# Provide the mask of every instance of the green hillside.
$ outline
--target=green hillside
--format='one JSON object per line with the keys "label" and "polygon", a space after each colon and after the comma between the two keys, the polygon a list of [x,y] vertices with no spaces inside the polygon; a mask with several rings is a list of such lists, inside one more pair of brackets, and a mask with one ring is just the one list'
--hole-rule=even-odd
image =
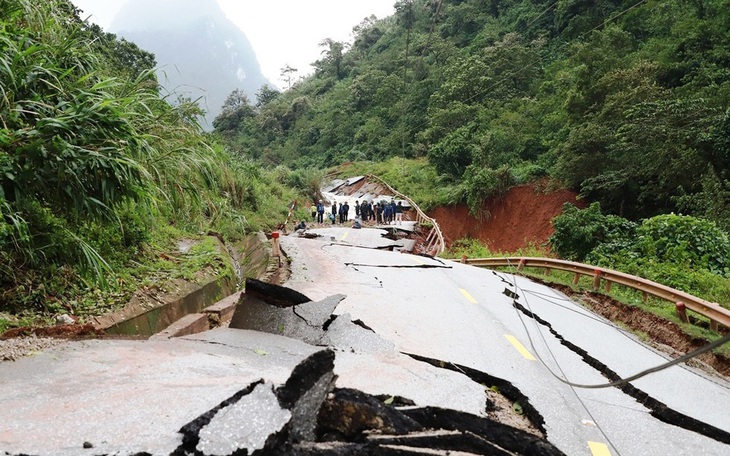
{"label": "green hillside", "polygon": [[38,316],[68,313],[79,316],[94,315],[124,304],[137,288],[161,285],[171,278],[189,276],[194,268],[225,269],[214,247],[179,255],[177,239],[200,239],[210,231],[230,242],[285,219],[287,204],[297,193],[282,184],[287,179],[286,169],[273,174],[248,161],[233,157],[221,146],[205,137],[196,123],[201,108],[186,99],[168,100],[160,96],[153,55],[80,20],[73,6],[66,0],[8,0],[0,3],[0,330]]}
{"label": "green hillside", "polygon": [[673,211],[708,218],[730,229],[730,2],[726,0],[672,1],[556,1],[417,0],[396,2],[396,15],[382,20],[367,19],[353,29],[357,36],[352,46],[330,40],[321,42],[323,57],[315,63],[316,73],[280,95],[263,90],[257,104],[231,97],[215,124],[218,135],[237,153],[268,165],[327,167],[349,161],[380,161],[391,157],[426,158],[438,173],[440,186],[458,185],[462,199],[478,201],[510,184],[545,176],[553,177],[608,211],[633,220]]}
{"label": "green hillside", "polygon": [[[316,196],[327,171],[352,161],[349,172],[376,172],[426,208],[461,201],[477,209],[486,198],[518,184],[544,177],[581,193],[593,205],[582,211],[570,207],[555,221],[556,233],[551,240],[552,253],[636,273],[727,305],[730,294],[730,38],[730,0],[599,2],[399,0],[394,17],[367,20],[356,26],[353,45],[324,39],[316,73],[281,93],[264,85],[253,102],[240,89],[231,93],[214,123],[215,133],[205,134],[196,123],[202,109],[186,98],[169,99],[160,94],[154,55],[81,20],[69,0],[9,0],[0,4],[0,330],[68,312],[83,318],[122,306],[135,290],[187,277],[204,268],[230,275],[214,246],[202,241],[207,234],[231,243],[254,231],[270,229],[283,221],[292,200],[307,202]],[[179,239],[201,239],[200,249],[181,256],[176,245]]]}

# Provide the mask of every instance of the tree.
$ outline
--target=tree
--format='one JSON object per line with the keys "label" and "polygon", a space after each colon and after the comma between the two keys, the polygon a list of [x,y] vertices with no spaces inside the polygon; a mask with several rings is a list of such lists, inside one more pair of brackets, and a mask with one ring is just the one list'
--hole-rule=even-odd
{"label": "tree", "polygon": [[236,89],[228,95],[225,101],[220,114],[213,120],[213,126],[216,131],[223,133],[227,132],[230,133],[237,131],[246,120],[255,116],[254,108],[251,104],[246,94],[240,89]]}
{"label": "tree", "polygon": [[327,38],[319,43],[319,47],[325,48],[322,53],[325,57],[315,62],[314,66],[321,75],[328,75],[336,80],[340,80],[344,76],[343,61],[343,57],[345,48],[345,44],[334,40],[330,38]]}
{"label": "tree", "polygon": [[599,203],[592,203],[587,209],[580,209],[570,203],[566,203],[563,208],[563,212],[551,221],[555,231],[548,241],[552,250],[566,260],[584,261],[592,251],[604,244],[617,243],[630,240],[634,235],[637,227],[635,223],[614,215],[603,215]]}
{"label": "tree", "polygon": [[287,88],[290,89],[293,81],[294,77],[298,71],[298,69],[294,68],[288,64],[284,66],[286,67],[281,68],[280,71],[281,80],[287,83]]}
{"label": "tree", "polygon": [[263,85],[256,94],[256,108],[260,108],[270,103],[281,95],[281,92],[267,85]]}

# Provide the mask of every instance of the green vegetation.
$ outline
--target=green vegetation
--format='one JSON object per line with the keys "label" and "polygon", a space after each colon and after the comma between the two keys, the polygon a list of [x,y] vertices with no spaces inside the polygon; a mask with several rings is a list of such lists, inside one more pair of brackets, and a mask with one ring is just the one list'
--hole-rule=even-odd
{"label": "green vegetation", "polygon": [[549,241],[553,251],[561,257],[581,261],[643,277],[720,304],[730,308],[730,236],[711,222],[693,217],[670,214],[659,215],[645,220],[639,225],[616,216],[601,214],[599,203],[594,203],[583,211],[569,205],[554,221],[555,231]]}
{"label": "green vegetation", "polygon": [[[459,259],[464,255],[470,258],[509,257],[559,257],[633,274],[691,294],[730,309],[730,236],[712,222],[689,216],[665,214],[646,219],[638,224],[614,215],[602,214],[599,203],[593,203],[588,208],[580,209],[567,204],[562,214],[553,219],[555,230],[546,246],[529,246],[516,252],[491,252],[488,247],[476,240],[465,239],[454,242],[444,256],[450,258]],[[677,317],[674,304],[651,296],[646,302],[641,292],[630,288],[616,285],[603,292],[613,298],[676,323],[690,336],[708,340],[716,339],[718,335],[709,330],[709,320],[697,314],[692,314],[702,325],[682,323]],[[577,283],[573,283],[574,273],[555,270],[545,275],[543,270],[527,268],[520,273],[570,287],[575,291],[593,289],[593,277],[581,276]],[[715,351],[726,356],[730,355],[730,346]],[[514,264],[509,270],[517,270]]]}
{"label": "green vegetation", "polygon": [[478,240],[472,239],[461,239],[453,242],[442,257],[454,259],[460,259],[464,256],[471,258],[530,257],[553,257],[556,256],[543,246],[532,244],[513,252],[495,252],[489,249],[489,247]]}
{"label": "green vegetation", "polygon": [[[79,19],[73,6],[66,0],[37,1],[11,0],[0,3],[0,206],[0,328],[60,313],[93,315],[121,306],[139,286],[152,286],[174,277],[193,279],[197,271],[211,268],[230,274],[228,262],[202,234],[214,232],[230,242],[284,219],[288,207],[281,202],[297,198],[295,191],[279,182],[274,174],[249,161],[237,158],[202,134],[195,120],[201,112],[197,105],[181,99],[172,104],[160,96],[154,73],[154,56]],[[188,254],[181,254],[175,242],[179,238],[195,239],[200,241]]]}
{"label": "green vegetation", "polygon": [[725,230],[730,229],[730,38],[730,9],[727,0],[701,0],[690,4],[676,0],[636,3],[608,0],[590,3],[512,0],[493,3],[482,0],[398,0],[395,15],[384,19],[367,18],[354,28],[355,40],[351,46],[331,40],[322,41],[322,58],[314,64],[317,72],[280,94],[263,93],[255,104],[235,95],[216,125],[216,133],[236,153],[269,165],[324,168],[355,161],[379,162],[395,157],[402,160],[426,159],[435,172],[436,191],[426,191],[419,205],[451,200],[467,202],[476,216],[480,201],[518,183],[546,176],[560,180],[610,213],[635,221],[665,213],[683,213],[712,220]]}
{"label": "green vegetation", "polygon": [[[730,6],[726,0],[624,2],[610,0],[588,3],[512,0],[495,3],[478,0],[400,0],[394,16],[384,19],[367,18],[353,30],[356,37],[351,47],[325,39],[322,59],[315,63],[316,73],[262,103],[236,105],[244,120],[216,128],[216,134],[238,154],[268,164],[321,168],[333,166],[351,175],[371,173],[381,176],[426,208],[463,201],[477,218],[484,199],[504,192],[513,185],[547,177],[577,191],[586,201],[596,203],[582,211],[570,206],[555,222],[556,235],[550,241],[551,252],[567,259],[590,262],[643,276],[729,306],[726,239],[730,226]],[[448,256],[488,256],[484,246],[468,239],[453,244]]]}
{"label": "green vegetation", "polygon": [[[328,169],[333,173],[378,175],[426,209],[463,201],[478,218],[482,200],[541,177],[561,182],[594,204],[583,210],[568,206],[556,221],[551,254],[634,273],[727,305],[728,301],[730,202],[730,16],[728,0],[622,2],[613,0],[571,4],[548,1],[399,0],[394,16],[380,20],[370,17],[355,27],[352,46],[325,38],[314,75],[293,83],[284,94],[263,86],[254,102],[238,89],[229,95],[210,135],[203,134],[196,121],[203,112],[191,100],[162,98],[154,75],[154,55],[82,21],[68,0],[6,0],[0,8],[0,329],[60,313],[90,315],[121,306],[135,289],[175,278],[194,279],[197,271],[209,269],[231,274],[210,233],[227,241],[282,223],[293,200],[300,203],[294,217],[308,219],[306,204],[317,199]],[[448,256],[488,256],[484,247],[468,239],[454,243]],[[176,243],[181,239],[195,240],[195,248],[183,254]],[[545,256],[544,246],[532,246],[517,255]]]}

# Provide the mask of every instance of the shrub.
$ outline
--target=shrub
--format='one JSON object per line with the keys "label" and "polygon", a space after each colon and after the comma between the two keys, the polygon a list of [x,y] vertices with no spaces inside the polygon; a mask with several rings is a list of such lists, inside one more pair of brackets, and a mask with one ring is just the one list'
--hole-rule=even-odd
{"label": "shrub", "polygon": [[488,168],[482,168],[475,165],[470,165],[467,169],[464,175],[464,185],[466,193],[466,201],[472,215],[479,217],[483,216],[480,212],[483,203],[487,198],[504,194],[515,182],[509,167],[505,165],[495,170]]}
{"label": "shrub", "polygon": [[610,246],[610,251],[621,250],[634,235],[636,228],[636,224],[630,221],[614,215],[602,215],[599,203],[593,203],[586,209],[579,209],[570,203],[566,203],[561,214],[555,217],[552,222],[555,231],[548,241],[553,251],[561,257],[569,260],[580,261],[585,261],[589,254],[599,247],[605,244]]}
{"label": "shrub", "polygon": [[488,247],[477,239],[463,238],[454,242],[445,253],[445,258],[455,258],[459,259],[464,255],[470,258],[480,258],[491,257],[492,255]]}
{"label": "shrub", "polygon": [[637,236],[632,248],[637,258],[655,258],[658,262],[675,264],[694,270],[706,270],[714,274],[730,276],[730,237],[712,222],[694,217],[671,214],[663,214],[645,220],[637,230]]}

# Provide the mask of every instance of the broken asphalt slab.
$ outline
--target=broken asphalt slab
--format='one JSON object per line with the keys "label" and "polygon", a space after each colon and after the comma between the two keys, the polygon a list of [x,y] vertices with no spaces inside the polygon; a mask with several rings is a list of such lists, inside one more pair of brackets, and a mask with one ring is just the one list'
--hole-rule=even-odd
{"label": "broken asphalt slab", "polygon": [[[370,227],[358,229],[342,226],[335,225],[333,226],[313,226],[304,233],[317,236],[313,239],[307,239],[313,241],[318,241],[322,243],[332,243],[370,249],[382,249],[391,250],[403,248],[405,245],[404,240],[393,240],[386,237],[394,231],[385,227],[380,227],[374,228]],[[299,237],[297,234],[284,237]]]}
{"label": "broken asphalt slab", "polygon": [[[343,316],[331,319],[330,312],[342,299],[340,295],[319,301],[306,301],[306,297],[277,287],[253,286],[256,304],[281,310],[310,305],[302,311],[309,316],[306,326],[319,326],[326,349],[305,343],[300,340],[252,330],[221,328],[173,340],[73,342],[16,363],[0,365],[0,407],[14,412],[0,427],[0,449],[8,454],[77,454],[93,448],[94,454],[453,454],[456,449],[466,454],[500,454],[486,448],[498,448],[511,440],[522,439],[522,431],[502,425],[516,434],[472,437],[472,430],[451,429],[448,438],[436,431],[454,426],[427,414],[426,410],[447,410],[464,415],[488,428],[493,422],[483,415],[486,406],[483,387],[457,372],[437,378],[438,368],[397,353],[391,343]],[[382,397],[395,393],[400,398],[395,403],[414,404],[410,410],[420,410],[429,417],[427,425],[390,405]],[[379,381],[369,387],[378,396],[350,388],[361,377]],[[367,439],[374,431],[381,435],[405,436],[403,441]],[[299,304],[285,308],[288,299]]]}
{"label": "broken asphalt slab", "polygon": [[[582,352],[563,343],[548,327],[515,308],[513,298],[502,293],[508,284],[517,281],[519,302],[545,320],[564,338],[592,355],[620,375],[629,375],[667,361],[566,297],[556,296],[553,290],[522,278],[448,261],[349,246],[325,244],[285,237],[281,248],[289,254],[292,274],[285,284],[317,300],[331,293],[345,293],[348,297],[335,309],[338,314],[348,313],[394,344],[399,351],[422,356],[443,363],[469,367],[505,380],[523,393],[542,417],[549,441],[568,454],[585,454],[591,441],[614,453],[663,455],[671,453],[692,454],[692,448],[703,448],[707,454],[725,454],[727,447],[723,440],[697,430],[670,425],[656,417],[652,410],[617,388],[575,389],[551,375],[549,370],[580,384],[600,384],[611,380],[588,362]],[[720,429],[727,427],[727,389],[718,381],[707,380],[683,366],[676,366],[637,382],[648,395],[662,394],[661,403]],[[684,382],[685,377],[693,381],[682,389],[674,388],[675,380]],[[424,268],[428,264],[442,267]]]}
{"label": "broken asphalt slab", "polygon": [[337,306],[345,297],[344,295],[334,295],[319,301],[311,301],[303,295],[286,288],[268,284],[264,285],[255,279],[246,279],[246,293],[242,294],[229,326],[233,328],[255,330],[294,338],[313,345],[319,344],[324,334],[323,326],[331,316]]}
{"label": "broken asphalt slab", "polygon": [[47,455],[77,455],[90,445],[94,454],[170,454],[182,443],[181,427],[253,383],[262,379],[278,385],[286,382],[296,365],[320,349],[292,339],[257,332],[220,328],[195,335],[193,339],[186,338],[154,341],[124,340],[97,340],[72,342],[11,363],[0,363],[0,409],[6,411],[0,424],[0,450],[10,454]]}

